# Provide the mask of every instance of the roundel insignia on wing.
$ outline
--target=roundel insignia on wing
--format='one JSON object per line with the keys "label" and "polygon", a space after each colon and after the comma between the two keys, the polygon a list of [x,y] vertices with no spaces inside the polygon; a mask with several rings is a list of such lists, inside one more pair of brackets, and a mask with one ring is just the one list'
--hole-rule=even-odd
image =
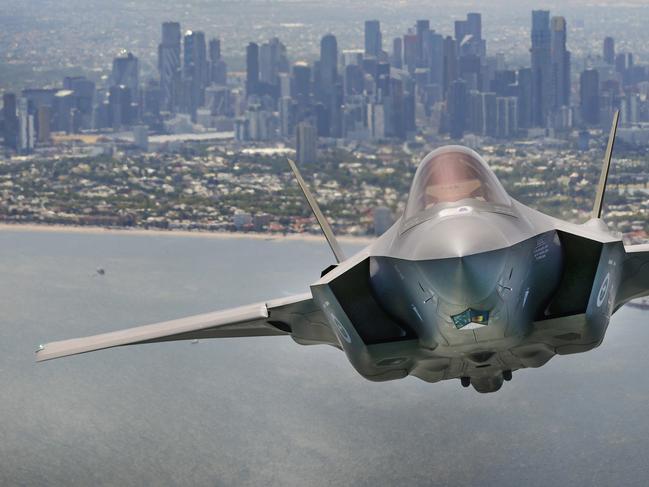
{"label": "roundel insignia on wing", "polygon": [[607,273],[602,283],[597,296],[597,307],[601,307],[607,295],[609,287],[610,281],[610,273]]}
{"label": "roundel insignia on wing", "polygon": [[337,317],[336,316],[332,314],[331,317],[338,331],[338,333],[346,342],[351,344],[351,338],[348,332]]}

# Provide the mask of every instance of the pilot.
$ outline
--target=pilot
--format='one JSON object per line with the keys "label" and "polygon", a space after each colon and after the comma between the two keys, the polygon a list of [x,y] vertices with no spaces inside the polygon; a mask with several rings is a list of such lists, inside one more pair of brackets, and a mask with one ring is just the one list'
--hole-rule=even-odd
{"label": "pilot", "polygon": [[478,171],[469,164],[462,155],[451,153],[439,155],[432,163],[428,173],[425,188],[425,210],[439,203],[448,203],[470,198],[486,201],[484,188]]}

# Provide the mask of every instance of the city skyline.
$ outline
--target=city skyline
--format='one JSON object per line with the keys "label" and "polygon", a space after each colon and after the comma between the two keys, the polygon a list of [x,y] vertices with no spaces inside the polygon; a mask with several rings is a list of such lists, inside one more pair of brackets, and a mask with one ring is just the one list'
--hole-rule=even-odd
{"label": "city skyline", "polygon": [[[403,35],[385,43],[379,19],[364,21],[364,50],[345,49],[330,32],[321,37],[319,59],[310,64],[290,60],[287,46],[276,36],[263,43],[249,42],[246,48],[245,84],[237,72],[229,77],[220,38],[208,38],[203,31],[183,30],[179,21],[163,22],[158,49],[158,77],[142,83],[138,56],[123,50],[113,61],[110,76],[93,89],[85,77],[67,77],[63,89],[24,89],[20,102],[5,94],[5,146],[25,153],[48,140],[50,131],[117,130],[144,124],[152,134],[198,130],[233,131],[237,140],[277,140],[294,137],[297,124],[307,122],[314,126],[318,137],[365,139],[408,139],[430,124],[453,139],[461,139],[465,133],[502,138],[530,135],[535,128],[561,132],[577,127],[598,127],[606,124],[615,108],[621,108],[623,124],[649,121],[646,86],[637,87],[649,80],[648,66],[633,64],[633,53],[616,53],[614,37],[605,37],[599,58],[586,66],[598,72],[597,93],[587,98],[597,105],[597,115],[583,106],[586,93],[583,73],[579,77],[579,90],[571,73],[571,52],[567,49],[568,31],[565,16],[551,16],[549,10],[532,10],[529,68],[509,69],[503,55],[489,55],[480,13],[470,11],[463,20],[454,20],[454,37],[436,33],[427,19],[419,19]],[[573,90],[580,94],[578,104],[570,102]],[[190,120],[179,118],[177,114],[189,114]]]}

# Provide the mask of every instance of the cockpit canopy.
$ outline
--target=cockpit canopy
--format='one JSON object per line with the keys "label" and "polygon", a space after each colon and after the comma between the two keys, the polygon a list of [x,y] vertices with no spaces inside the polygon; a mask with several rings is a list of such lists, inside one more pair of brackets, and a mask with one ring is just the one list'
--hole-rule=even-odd
{"label": "cockpit canopy", "polygon": [[476,152],[461,146],[445,146],[430,153],[423,159],[418,168],[415,175],[406,207],[404,218],[405,222],[421,214],[433,214],[439,209],[457,206],[469,206],[474,205],[484,207],[491,205],[510,206],[510,199],[501,184],[482,158]]}

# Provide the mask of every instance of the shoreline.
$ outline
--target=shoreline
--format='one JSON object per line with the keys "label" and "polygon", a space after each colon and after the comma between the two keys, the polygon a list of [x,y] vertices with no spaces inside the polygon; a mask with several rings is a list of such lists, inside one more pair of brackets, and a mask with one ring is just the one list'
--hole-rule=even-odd
{"label": "shoreline", "polygon": [[[281,234],[254,232],[237,232],[194,230],[179,230],[173,229],[169,230],[157,229],[106,227],[99,226],[42,224],[34,223],[13,223],[1,222],[0,227],[0,232],[5,231],[43,233],[70,233],[99,235],[103,234],[122,235],[187,237],[223,239],[249,239],[321,242],[326,243],[324,236],[305,233]],[[341,243],[360,244],[369,244],[375,239],[371,237],[349,236],[336,236]]]}

